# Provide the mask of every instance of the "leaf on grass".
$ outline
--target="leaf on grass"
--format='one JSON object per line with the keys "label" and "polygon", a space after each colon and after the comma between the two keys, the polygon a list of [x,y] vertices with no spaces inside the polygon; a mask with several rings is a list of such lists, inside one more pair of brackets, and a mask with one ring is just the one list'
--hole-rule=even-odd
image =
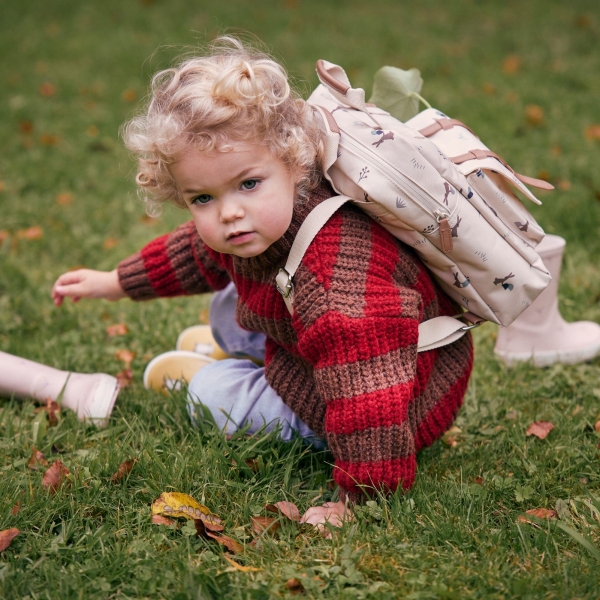
{"label": "leaf on grass", "polygon": [[258,572],[262,570],[263,569],[255,567],[249,566],[244,566],[238,563],[226,555],[222,556],[237,570],[241,571],[242,572]]}
{"label": "leaf on grass", "polygon": [[61,408],[58,402],[54,401],[52,398],[48,397],[45,402],[46,402],[45,406],[37,408],[35,412],[38,413],[42,411],[46,412],[48,416],[49,426],[52,427],[58,425],[58,417],[60,414]]}
{"label": "leaf on grass", "polygon": [[54,85],[48,82],[45,82],[39,86],[39,94],[45,97],[51,97],[55,95],[56,93],[56,89]]}
{"label": "leaf on grass", "polygon": [[281,524],[279,520],[275,517],[271,517],[253,516],[251,519],[252,527],[255,532],[259,534],[268,533],[273,534],[281,528]]}
{"label": "leaf on grass", "polygon": [[21,239],[34,240],[40,240],[43,236],[43,229],[39,226],[33,226],[28,228],[19,230],[17,231],[16,236]]}
{"label": "leaf on grass", "polygon": [[553,423],[549,422],[542,421],[538,421],[532,423],[529,427],[526,432],[526,436],[534,435],[540,439],[545,439],[548,435],[554,428]]}
{"label": "leaf on grass", "polygon": [[104,241],[103,246],[104,249],[107,250],[111,249],[118,245],[118,241],[117,239],[113,237],[109,237]]}
{"label": "leaf on grass", "polygon": [[2,245],[2,243],[10,237],[10,233],[8,231],[4,230],[0,230],[0,245]]}
{"label": "leaf on grass", "polygon": [[125,335],[128,333],[128,329],[125,323],[114,324],[106,327],[106,332],[109,338]]}
{"label": "leaf on grass", "polygon": [[28,469],[36,470],[41,467],[48,467],[49,462],[45,459],[45,455],[34,447],[33,446],[30,458],[27,464]]}
{"label": "leaf on grass", "polygon": [[128,387],[131,383],[133,379],[133,374],[131,368],[126,368],[121,371],[115,375],[121,389]]}
{"label": "leaf on grass", "polygon": [[121,361],[125,364],[126,370],[130,367],[133,360],[136,356],[136,353],[126,349],[122,349],[115,352],[115,358],[120,361]]}
{"label": "leaf on grass", "polygon": [[47,146],[54,146],[58,144],[60,140],[59,136],[54,134],[49,134],[45,133],[47,134],[42,134],[39,139],[41,144]]}
{"label": "leaf on grass", "polygon": [[417,114],[419,110],[419,96],[423,83],[419,70],[414,68],[407,71],[391,66],[384,66],[375,73],[372,94],[369,102],[375,104],[399,120],[405,122]]}
{"label": "leaf on grass", "polygon": [[594,426],[595,431],[600,432],[600,420],[596,422]]}
{"label": "leaf on grass", "polygon": [[543,124],[544,120],[544,112],[543,108],[538,105],[532,104],[526,106],[525,113],[525,117],[528,124],[532,126],[539,126]]}
{"label": "leaf on grass", "polygon": [[19,130],[20,128],[21,133],[26,134],[26,135],[32,133],[33,129],[33,123],[29,120],[22,120],[19,125]]}
{"label": "leaf on grass", "polygon": [[257,459],[255,458],[251,458],[253,459],[249,459],[245,460],[245,464],[250,468],[252,472],[257,473],[259,470],[259,464]]}
{"label": "leaf on grass", "polygon": [[305,592],[305,589],[302,583],[298,579],[294,578],[291,578],[286,581],[285,586],[291,593],[293,595],[301,594]]}
{"label": "leaf on grass", "polygon": [[191,520],[201,519],[202,521],[217,525],[221,525],[221,519],[210,511],[206,506],[200,504],[190,496],[186,494],[177,492],[163,492],[159,497],[151,506],[152,514],[160,514],[164,516],[179,518],[185,518]]}
{"label": "leaf on grass", "polygon": [[42,482],[42,485],[48,489],[51,494],[54,494],[70,473],[69,469],[60,460],[56,460],[44,474]]}
{"label": "leaf on grass", "polygon": [[121,463],[116,472],[111,476],[111,482],[117,483],[123,480],[125,476],[129,474],[137,461],[137,458],[133,458],[128,460]]}
{"label": "leaf on grass", "polygon": [[456,426],[452,426],[442,437],[442,442],[448,446],[453,448],[457,446],[459,442],[457,437],[463,432],[460,428]]}
{"label": "leaf on grass", "polygon": [[230,552],[234,553],[243,553],[243,546],[238,542],[229,536],[223,535],[209,531],[206,531],[206,536],[212,539],[225,546]]}
{"label": "leaf on grass", "polygon": [[17,515],[20,511],[21,505],[20,500],[12,507],[11,511],[11,515]]}
{"label": "leaf on grass", "polygon": [[21,532],[16,528],[12,528],[6,530],[0,531],[0,552],[2,552],[8,548],[12,542],[12,540]]}
{"label": "leaf on grass", "polygon": [[[558,514],[555,510],[543,508],[538,508],[534,509],[526,510],[526,514],[540,519],[544,519],[549,520],[558,518]],[[532,522],[524,516],[525,515],[520,515],[518,519],[519,522]]]}
{"label": "leaf on grass", "polygon": [[136,99],[136,93],[133,89],[128,89],[123,92],[122,97],[126,102],[134,102]]}
{"label": "leaf on grass", "polygon": [[280,513],[289,519],[293,521],[300,521],[300,515],[299,510],[296,505],[290,502],[285,501],[281,501],[273,504],[269,504],[264,507],[269,512],[276,513]]}
{"label": "leaf on grass", "polygon": [[600,124],[592,124],[585,129],[585,138],[589,140],[600,141]]}
{"label": "leaf on grass", "polygon": [[172,525],[177,522],[172,519],[165,517],[161,515],[155,514],[156,515],[152,515],[151,522],[154,524],[164,525],[168,526]]}
{"label": "leaf on grass", "polygon": [[65,206],[71,204],[73,200],[73,195],[70,193],[67,192],[63,193],[59,193],[56,198],[56,203],[59,205]]}
{"label": "leaf on grass", "polygon": [[519,71],[521,67],[521,58],[517,55],[513,54],[506,57],[502,64],[502,68],[503,72],[507,74],[511,74],[515,73]]}

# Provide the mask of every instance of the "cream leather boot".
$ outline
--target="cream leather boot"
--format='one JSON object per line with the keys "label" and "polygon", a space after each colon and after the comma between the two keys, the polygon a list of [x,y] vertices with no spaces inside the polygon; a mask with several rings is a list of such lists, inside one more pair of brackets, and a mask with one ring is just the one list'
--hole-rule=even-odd
{"label": "cream leather boot", "polygon": [[590,360],[600,354],[600,325],[589,321],[582,321],[571,323],[566,323],[559,313],[557,293],[563,252],[566,244],[564,239],[555,235],[546,235],[536,249],[553,278],[548,286],[524,313],[519,316],[509,327],[500,327],[494,350],[495,354],[509,366],[521,361],[531,360],[535,366],[544,367],[557,362],[572,364]]}
{"label": "cream leather boot", "polygon": [[79,420],[88,420],[100,427],[106,426],[119,391],[119,385],[116,378],[102,373],[92,374],[70,373],[0,351],[0,397],[8,397],[15,396],[21,398],[30,397],[42,402],[49,398],[56,401],[62,393],[61,405],[76,412]]}

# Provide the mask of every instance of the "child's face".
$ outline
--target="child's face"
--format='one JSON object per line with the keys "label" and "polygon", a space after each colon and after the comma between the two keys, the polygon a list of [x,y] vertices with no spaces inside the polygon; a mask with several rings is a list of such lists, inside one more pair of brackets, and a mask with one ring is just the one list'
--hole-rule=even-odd
{"label": "child's face", "polygon": [[190,211],[200,237],[211,248],[219,252],[246,258],[259,255],[284,234],[290,225],[294,206],[296,178],[289,172],[285,164],[264,147],[244,142],[235,142],[231,151],[204,153],[194,149],[188,150],[170,167],[170,171]]}

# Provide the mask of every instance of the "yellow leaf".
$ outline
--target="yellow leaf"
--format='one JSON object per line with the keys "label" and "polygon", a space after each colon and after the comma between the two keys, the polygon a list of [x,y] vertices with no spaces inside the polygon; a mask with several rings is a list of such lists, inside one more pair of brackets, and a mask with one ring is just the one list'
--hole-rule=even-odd
{"label": "yellow leaf", "polygon": [[521,64],[521,58],[517,55],[508,55],[504,60],[502,65],[502,69],[505,73],[510,74],[515,73],[520,70]]}
{"label": "yellow leaf", "polygon": [[186,494],[177,492],[163,492],[160,496],[152,505],[152,514],[159,514],[170,517],[180,517],[192,520],[200,519],[220,523],[219,517],[211,512],[209,508],[200,504],[190,496]]}
{"label": "yellow leaf", "polygon": [[260,568],[249,566],[244,566],[236,562],[236,561],[225,555],[222,556],[236,569],[242,572],[257,572],[263,570]]}

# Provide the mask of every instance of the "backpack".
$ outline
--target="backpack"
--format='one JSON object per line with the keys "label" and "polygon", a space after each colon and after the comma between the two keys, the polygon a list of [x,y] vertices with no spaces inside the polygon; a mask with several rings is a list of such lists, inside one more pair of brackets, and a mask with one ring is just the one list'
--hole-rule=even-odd
{"label": "backpack", "polygon": [[404,124],[385,111],[365,102],[364,89],[352,88],[343,68],[321,60],[316,63],[320,84],[307,100],[319,117],[325,133],[322,172],[339,195],[326,200],[313,210],[302,225],[292,247],[286,266],[277,275],[276,282],[289,311],[293,312],[293,276],[314,236],[340,206],[349,200],[357,205],[401,241],[413,248],[447,294],[465,309],[457,318],[467,317],[468,325],[453,317],[437,317],[419,326],[419,352],[453,342],[467,330],[487,320],[506,327],[528,307],[550,282],[551,277],[535,249],[545,233],[515,195],[515,189],[537,204],[541,204],[523,183],[546,190],[554,188],[547,182],[517,174],[505,161],[488,149],[466,125],[432,108],[423,111]]}

